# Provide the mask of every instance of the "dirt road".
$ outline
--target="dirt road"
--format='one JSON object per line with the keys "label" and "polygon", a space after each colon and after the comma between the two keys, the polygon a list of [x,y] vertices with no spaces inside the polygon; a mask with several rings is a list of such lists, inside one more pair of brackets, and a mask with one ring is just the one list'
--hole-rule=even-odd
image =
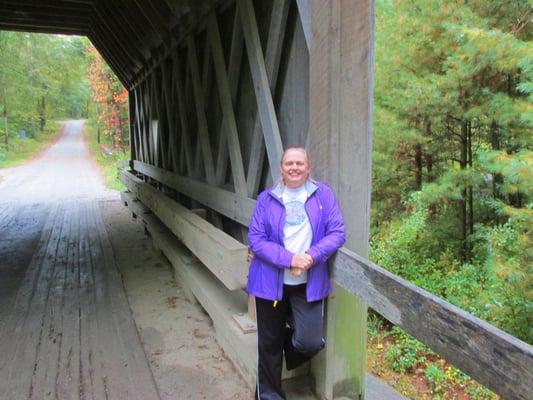
{"label": "dirt road", "polygon": [[82,136],[83,120],[65,122],[65,124],[62,137],[52,146],[39,157],[23,165],[7,169],[0,170],[0,198],[0,204],[10,203],[25,204],[31,203],[48,204],[71,199],[87,199],[94,200],[118,198],[116,192],[106,189],[101,180],[95,162],[91,158]]}
{"label": "dirt road", "polygon": [[83,121],[66,122],[62,138],[38,158],[21,166],[0,171],[0,350],[3,361],[0,366],[0,399],[72,399],[76,398],[113,399],[247,399],[252,397],[243,382],[214,340],[209,318],[198,306],[187,301],[178,282],[174,280],[168,264],[152,247],[149,241],[120,203],[118,193],[105,188],[82,140]]}

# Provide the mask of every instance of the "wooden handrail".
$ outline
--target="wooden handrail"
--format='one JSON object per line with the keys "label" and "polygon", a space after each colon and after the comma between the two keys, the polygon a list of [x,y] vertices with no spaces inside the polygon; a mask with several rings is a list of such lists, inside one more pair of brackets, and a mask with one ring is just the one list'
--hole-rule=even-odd
{"label": "wooden handrail", "polygon": [[337,254],[333,262],[333,278],[337,284],[352,294],[359,297],[372,308],[392,323],[401,327],[438,354],[481,383],[506,399],[530,399],[533,392],[533,347],[470,314],[463,310],[389,272],[343,247]]}
{"label": "wooden handrail", "polygon": [[[381,267],[345,248],[341,248],[332,262],[333,278],[337,284],[355,296],[359,297],[373,309],[394,324],[401,327],[427,346],[470,376],[506,399],[515,399],[528,400],[533,392],[533,347],[434,295],[389,272]],[[205,193],[201,194],[208,185],[184,178],[167,171],[135,161],[134,165],[146,175],[183,193],[200,202],[205,201]],[[209,206],[228,216],[235,211],[228,212],[223,207],[224,202],[216,199],[218,193],[230,197],[230,192],[212,187],[209,191]],[[249,203],[237,220],[243,224],[254,200],[241,198],[233,194],[235,203]]]}

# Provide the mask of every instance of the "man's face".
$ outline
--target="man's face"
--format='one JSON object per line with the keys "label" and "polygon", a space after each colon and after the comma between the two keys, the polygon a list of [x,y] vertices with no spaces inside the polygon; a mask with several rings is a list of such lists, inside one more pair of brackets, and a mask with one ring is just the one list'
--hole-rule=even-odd
{"label": "man's face", "polygon": [[310,166],[306,155],[303,151],[296,149],[291,149],[286,152],[281,164],[281,172],[284,184],[289,188],[296,188],[302,185],[308,179],[310,172]]}

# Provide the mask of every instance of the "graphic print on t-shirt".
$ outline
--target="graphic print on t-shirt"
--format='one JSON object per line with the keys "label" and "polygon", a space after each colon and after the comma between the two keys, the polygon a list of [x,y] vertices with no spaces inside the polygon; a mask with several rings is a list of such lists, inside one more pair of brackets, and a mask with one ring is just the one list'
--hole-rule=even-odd
{"label": "graphic print on t-shirt", "polygon": [[303,202],[297,199],[291,200],[285,204],[286,212],[286,224],[290,226],[296,226],[302,224],[306,218],[305,210]]}

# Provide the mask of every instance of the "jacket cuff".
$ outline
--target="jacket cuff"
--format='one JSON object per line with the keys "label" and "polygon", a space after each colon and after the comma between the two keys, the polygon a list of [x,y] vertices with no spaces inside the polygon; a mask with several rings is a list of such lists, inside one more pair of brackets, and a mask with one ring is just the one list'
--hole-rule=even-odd
{"label": "jacket cuff", "polygon": [[285,250],[283,255],[282,258],[282,262],[280,263],[283,267],[284,268],[288,269],[291,268],[292,259],[294,255],[293,253],[287,250]]}
{"label": "jacket cuff", "polygon": [[312,247],[305,252],[309,255],[310,255],[313,260],[313,264],[315,264],[319,262],[319,252],[315,249]]}

